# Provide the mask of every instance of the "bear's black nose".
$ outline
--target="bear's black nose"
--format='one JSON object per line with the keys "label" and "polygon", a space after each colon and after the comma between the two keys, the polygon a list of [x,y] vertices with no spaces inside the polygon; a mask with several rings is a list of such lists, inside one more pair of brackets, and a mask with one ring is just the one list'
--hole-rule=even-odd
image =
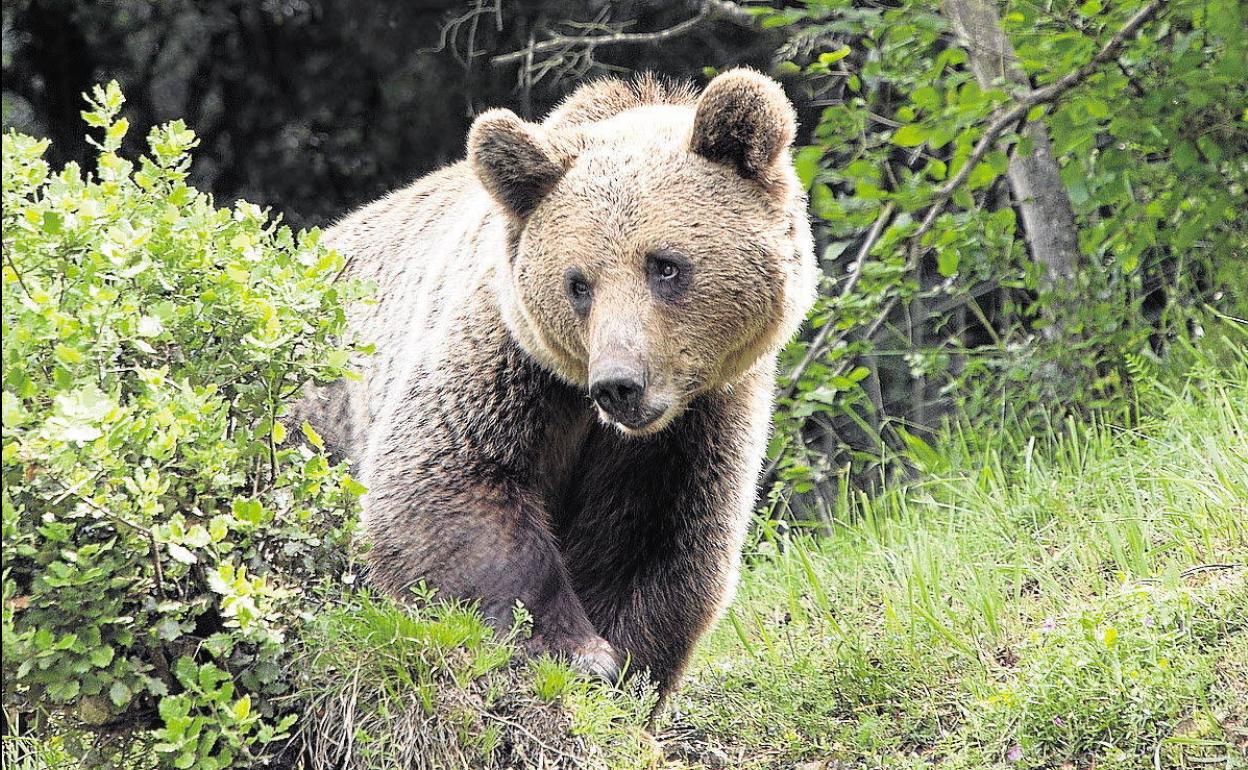
{"label": "bear's black nose", "polygon": [[591,397],[604,412],[624,422],[634,419],[639,414],[645,386],[643,382],[631,376],[616,376],[599,380],[591,384],[590,391]]}

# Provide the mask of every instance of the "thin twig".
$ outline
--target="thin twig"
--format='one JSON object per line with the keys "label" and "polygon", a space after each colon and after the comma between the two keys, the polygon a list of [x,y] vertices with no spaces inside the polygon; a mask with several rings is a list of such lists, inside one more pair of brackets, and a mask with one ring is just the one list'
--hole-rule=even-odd
{"label": "thin twig", "polygon": [[57,483],[63,487],[63,492],[49,503],[49,507],[55,507],[65,500],[65,498],[72,496],[77,496],[82,487],[98,478],[103,471],[99,470],[94,473],[84,478],[70,487],[66,487],[64,483],[58,479]]}
{"label": "thin twig", "polygon": [[[778,398],[791,398],[796,392],[799,380],[806,370],[829,346],[845,338],[853,329],[842,329],[833,340],[829,340],[828,334],[834,325],[828,322],[810,344],[803,358],[790,374],[787,384],[778,392]],[[842,289],[839,296],[844,297],[853,289],[866,258],[882,230],[882,223],[886,221],[891,208],[890,203],[868,233],[868,237],[855,261],[855,273]],[[861,339],[866,340],[872,339],[885,322],[899,300],[899,296],[893,295],[883,306],[872,322],[861,334]],[[778,466],[780,455],[776,455],[764,469],[763,478],[769,477]],[[849,360],[840,361],[831,376],[842,376],[846,370]]]}
{"label": "thin twig", "polygon": [[[893,212],[893,203],[885,206],[869,230],[851,268],[850,274],[838,295],[842,300],[851,293],[861,277],[865,263]],[[781,393],[782,398],[790,397],[795,391],[800,378],[819,355],[836,324],[829,322],[822,327],[810,344],[806,353],[788,376],[789,383]]]}
{"label": "thin twig", "polygon": [[17,267],[13,260],[9,249],[4,249],[4,258],[9,264],[19,285],[29,299],[32,295],[25,283],[21,272]]}
{"label": "thin twig", "polygon": [[722,3],[703,2],[697,14],[691,18],[665,29],[647,33],[631,33],[621,32],[599,35],[570,35],[558,34],[543,42],[528,46],[524,49],[492,57],[491,64],[501,66],[532,57],[549,51],[572,47],[581,47],[588,50],[605,45],[632,44],[651,44],[671,39],[687,33],[711,16],[713,7],[732,4]]}
{"label": "thin twig", "polygon": [[[483,0],[476,0],[475,4],[464,13],[447,21],[440,29],[438,44],[434,47],[418,49],[415,54],[439,53],[449,48],[456,59],[467,68],[471,63],[472,59],[485,51],[474,51],[476,31],[482,15],[493,15],[497,31],[502,29],[502,17],[501,0],[496,0],[491,7],[485,7]],[[465,53],[461,56],[457,46],[460,30],[465,23],[470,23],[470,31]]]}

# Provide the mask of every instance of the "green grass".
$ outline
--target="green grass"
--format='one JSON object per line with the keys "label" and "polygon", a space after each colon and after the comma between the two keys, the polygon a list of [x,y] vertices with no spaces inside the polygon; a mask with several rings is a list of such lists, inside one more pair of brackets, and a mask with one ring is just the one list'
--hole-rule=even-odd
{"label": "green grass", "polygon": [[525,631],[520,621],[510,637],[498,639],[476,611],[463,605],[434,601],[432,591],[410,608],[365,596],[316,620],[304,641],[307,651],[300,661],[299,696],[304,713],[297,742],[309,769],[360,770],[543,767],[640,769],[655,766],[658,748],[643,728],[654,703],[654,693],[638,687],[615,690],[576,675],[566,664],[547,658],[525,660],[516,655],[515,636]]}
{"label": "green grass", "polygon": [[939,466],[905,488],[844,500],[842,521],[829,537],[762,543],[767,554],[748,571],[731,615],[704,645],[664,736],[669,751],[691,766],[727,762],[739,767],[820,767],[1075,768],[1248,767],[1248,363],[1240,335],[1235,343],[1197,355],[1191,373],[1172,389],[1155,380],[1144,387],[1129,431],[1106,419],[1062,424],[1046,439],[1021,439],[1009,430],[987,438],[955,432],[939,444]]}

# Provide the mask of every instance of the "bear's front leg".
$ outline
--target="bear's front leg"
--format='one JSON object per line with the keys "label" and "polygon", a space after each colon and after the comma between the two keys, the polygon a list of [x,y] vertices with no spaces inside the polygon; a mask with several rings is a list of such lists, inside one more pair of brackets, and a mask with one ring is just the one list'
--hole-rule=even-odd
{"label": "bear's front leg", "polygon": [[[704,527],[705,520],[685,528],[674,526],[660,532],[639,533],[631,540],[645,548],[632,569],[612,576],[599,572],[593,586],[582,589],[590,616],[612,645],[627,657],[630,672],[645,672],[658,687],[663,699],[675,689],[699,638],[712,627],[736,588],[740,542],[735,526],[722,527],[726,522],[721,518],[714,527]],[[670,511],[698,518],[723,505],[723,500],[709,499],[698,494],[672,500]],[[663,514],[643,504],[637,509],[652,521]]]}
{"label": "bear's front leg", "polygon": [[[506,632],[513,622],[513,608],[520,601],[533,618],[533,634],[526,644],[531,653],[548,653],[568,659],[581,670],[612,680],[617,678],[622,657],[596,632],[572,586],[565,563],[549,531],[540,496],[525,486],[524,474],[485,457],[466,436],[454,436],[454,446],[422,420],[423,430],[404,436],[402,420],[394,431],[377,436],[383,449],[366,464],[368,491],[364,498],[364,524],[373,548],[369,551],[370,582],[399,598],[409,597],[412,586],[423,580],[445,597],[477,602],[481,612],[496,629]],[[447,451],[441,457],[430,457],[440,445]]]}
{"label": "bear's front leg", "polygon": [[558,533],[576,589],[594,626],[628,659],[631,672],[647,671],[665,697],[676,686],[698,639],[711,627],[732,596],[737,581],[742,544],[751,514],[767,428],[768,382],[752,391],[743,386],[731,395],[711,394],[697,401],[682,418],[661,434],[643,439],[626,438],[609,429],[598,429],[583,453]]}

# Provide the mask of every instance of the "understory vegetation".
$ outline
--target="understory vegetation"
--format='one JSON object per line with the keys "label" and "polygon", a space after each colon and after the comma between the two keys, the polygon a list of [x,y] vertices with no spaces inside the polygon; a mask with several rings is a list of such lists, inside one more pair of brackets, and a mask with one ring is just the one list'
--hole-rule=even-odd
{"label": "understory vegetation", "polygon": [[[298,715],[281,699],[290,695],[291,636],[351,571],[352,542],[360,484],[327,460],[314,433],[296,443],[282,419],[286,404],[306,381],[341,378],[351,349],[341,342],[346,305],[363,290],[350,281],[334,281],[344,257],[321,246],[317,232],[295,234],[245,201],[225,210],[184,182],[196,136],[178,121],[151,130],[148,153],[136,162],[117,153],[128,128],[117,83],[94,89],[83,118],[102,133],[93,174],[72,163],[55,173],[42,158],[48,142],[9,132],[3,143],[3,423],[3,640],[5,735],[56,734],[66,753],[88,766],[248,767],[285,740]],[[6,760],[22,753],[6,744]]]}

